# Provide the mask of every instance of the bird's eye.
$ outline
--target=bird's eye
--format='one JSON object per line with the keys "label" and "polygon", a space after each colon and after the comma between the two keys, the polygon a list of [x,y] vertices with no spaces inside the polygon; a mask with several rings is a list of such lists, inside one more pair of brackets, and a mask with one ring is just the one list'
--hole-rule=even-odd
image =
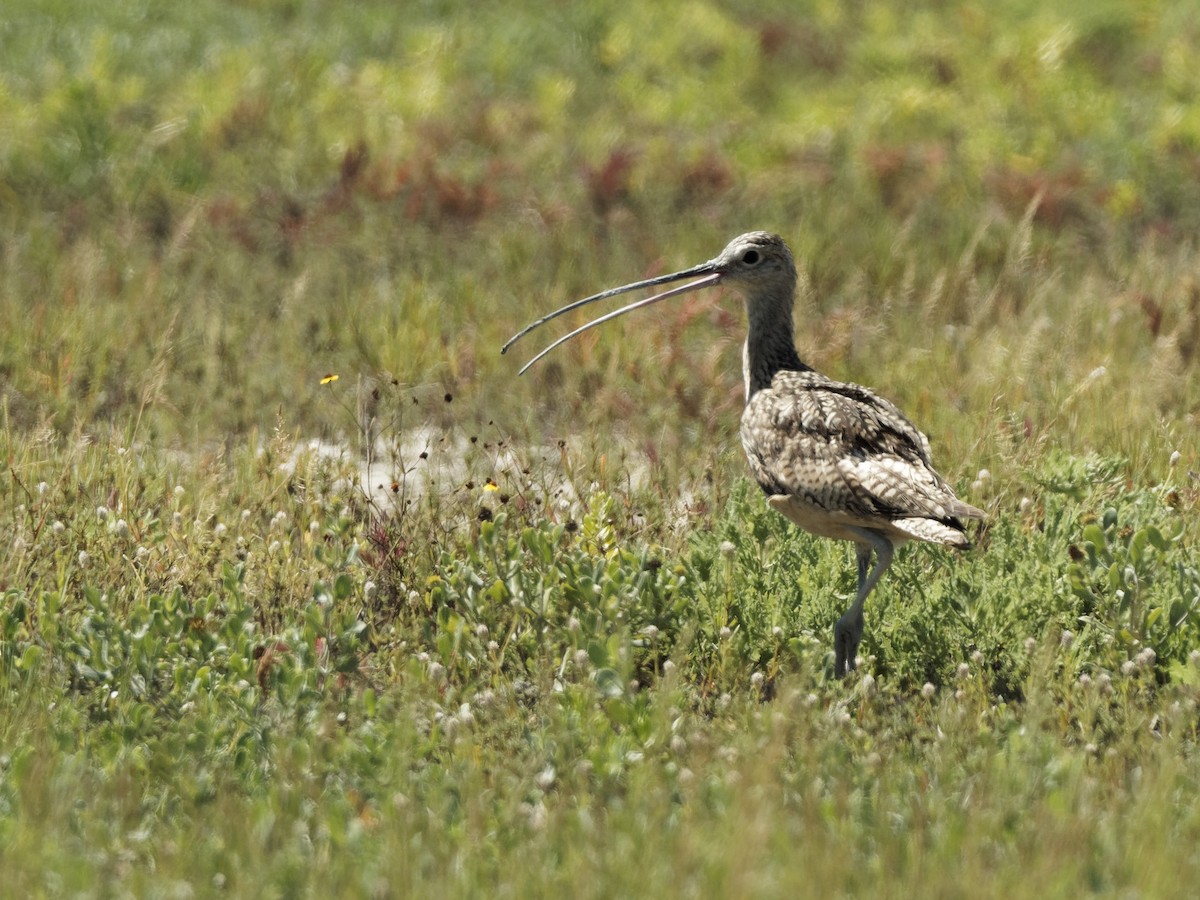
{"label": "bird's eye", "polygon": [[761,257],[760,253],[754,249],[749,249],[743,254],[742,259],[743,263],[751,266],[755,265],[760,261]]}

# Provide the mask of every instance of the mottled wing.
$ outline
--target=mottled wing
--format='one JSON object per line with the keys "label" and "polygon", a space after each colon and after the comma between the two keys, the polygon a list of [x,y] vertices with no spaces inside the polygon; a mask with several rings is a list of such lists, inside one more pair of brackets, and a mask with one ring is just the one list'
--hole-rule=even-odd
{"label": "mottled wing", "polygon": [[836,382],[812,371],[783,371],[776,374],[770,388],[756,392],[748,401],[742,420],[742,441],[754,476],[767,494],[794,497],[815,511],[824,511],[865,525],[892,521],[914,537],[928,539],[903,520],[931,519],[956,529],[962,527],[958,519],[982,514],[959,499],[931,466],[928,440],[893,404],[858,385]]}

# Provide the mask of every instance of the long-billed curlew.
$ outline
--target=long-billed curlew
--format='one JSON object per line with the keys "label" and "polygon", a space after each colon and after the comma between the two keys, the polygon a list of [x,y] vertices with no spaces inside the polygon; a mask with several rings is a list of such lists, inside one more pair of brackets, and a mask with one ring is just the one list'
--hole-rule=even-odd
{"label": "long-billed curlew", "polygon": [[866,598],[891,563],[894,549],[913,539],[968,549],[963,519],[984,518],[984,512],[964,502],[932,467],[928,440],[895,405],[860,385],[833,381],[803,364],[794,346],[793,303],[797,275],[791,251],[778,235],[753,231],[733,239],[715,259],[682,271],[625,285],[574,302],[531,323],[503,346],[504,353],[527,332],[573,309],[627,292],[687,279],[695,280],[617,309],[561,337],[525,364],[521,373],[559,345],[582,332],[631,311],[692,290],[728,282],[745,296],[749,330],[742,354],[746,402],[741,421],[740,436],[752,472],[773,507],[798,526],[821,537],[852,541],[856,550],[858,585],[855,599],[834,626],[835,671],[838,677],[855,668]]}

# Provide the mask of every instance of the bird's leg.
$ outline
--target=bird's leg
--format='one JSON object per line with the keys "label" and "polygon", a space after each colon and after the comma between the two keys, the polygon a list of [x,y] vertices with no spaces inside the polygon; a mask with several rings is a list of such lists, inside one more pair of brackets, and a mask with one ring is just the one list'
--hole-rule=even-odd
{"label": "bird's leg", "polygon": [[857,564],[857,589],[855,602],[838,621],[834,629],[835,665],[835,674],[840,678],[856,667],[856,653],[863,629],[863,609],[866,592],[863,588],[867,581],[872,553],[872,545],[854,542]]}
{"label": "bird's leg", "polygon": [[[863,528],[852,528],[854,532],[861,537],[863,543],[855,542],[858,574],[858,588],[855,600],[838,621],[834,628],[835,674],[841,678],[855,668],[857,652],[864,626],[864,610],[865,600],[882,575],[891,564],[894,548],[889,540],[877,532]],[[868,571],[873,551],[876,557],[875,566]]]}

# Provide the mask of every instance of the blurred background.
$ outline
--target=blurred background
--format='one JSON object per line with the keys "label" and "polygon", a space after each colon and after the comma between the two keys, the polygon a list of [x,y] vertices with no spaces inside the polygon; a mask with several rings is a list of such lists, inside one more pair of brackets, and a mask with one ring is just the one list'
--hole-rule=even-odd
{"label": "blurred background", "polygon": [[649,464],[678,464],[707,447],[723,460],[735,450],[744,318],[736,296],[693,295],[587,334],[518,380],[519,363],[560,331],[548,327],[501,358],[499,344],[534,316],[606,287],[708,260],[737,232],[777,230],[793,245],[802,273],[796,335],[804,359],[832,376],[865,382],[899,402],[951,455],[988,465],[1026,441],[1116,449],[1136,458],[1145,434],[1188,425],[1196,408],[1200,283],[1194,252],[1200,213],[1200,25],[1189,2],[769,2],[557,3],[537,10],[452,2],[336,4],[298,0],[87,3],[10,0],[0,27],[0,392],[6,424],[53,434],[107,429],[169,445],[224,441],[281,423],[302,438],[353,434],[361,380],[440,399],[407,421],[431,419],[546,442],[569,432],[622,441]]}

